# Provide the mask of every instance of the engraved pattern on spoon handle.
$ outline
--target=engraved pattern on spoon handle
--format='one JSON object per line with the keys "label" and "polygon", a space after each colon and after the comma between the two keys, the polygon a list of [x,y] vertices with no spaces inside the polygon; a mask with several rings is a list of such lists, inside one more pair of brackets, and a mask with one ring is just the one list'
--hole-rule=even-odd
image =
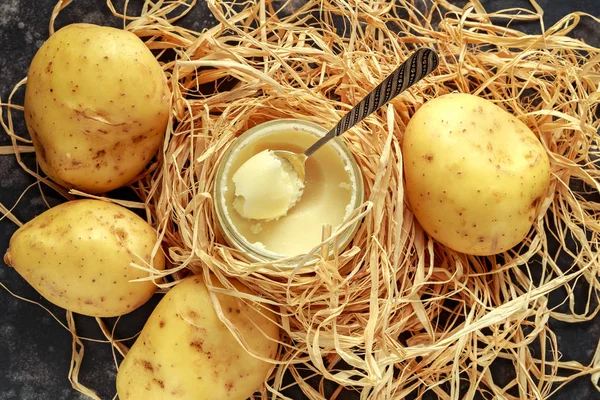
{"label": "engraved pattern on spoon handle", "polygon": [[306,157],[310,156],[326,143],[333,138],[340,135],[377,110],[399,94],[410,87],[436,69],[439,63],[438,55],[432,50],[428,48],[424,48],[418,50],[408,57],[404,63],[386,78],[362,100],[351,109],[338,123],[334,128],[316,142],[303,153]]}

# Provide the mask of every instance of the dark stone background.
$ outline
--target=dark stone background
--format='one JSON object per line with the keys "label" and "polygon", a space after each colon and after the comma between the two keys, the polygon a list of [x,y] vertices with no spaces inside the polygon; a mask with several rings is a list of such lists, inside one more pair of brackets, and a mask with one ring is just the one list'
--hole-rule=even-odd
{"label": "dark stone background", "polygon": [[[73,390],[67,378],[71,349],[71,335],[38,306],[15,299],[4,290],[0,290],[0,400],[82,399],[86,398]],[[55,0],[0,0],[0,99],[5,102],[15,83],[25,77],[31,59],[48,35],[48,24]],[[574,325],[551,321],[551,325],[556,333],[564,360],[577,360],[585,364],[589,363],[600,338],[600,317],[593,321]],[[79,379],[82,383],[94,389],[102,399],[112,399],[115,394],[114,386],[116,371],[109,345],[104,344],[86,343],[84,365]],[[104,0],[75,1],[57,19],[57,28],[73,22],[84,22],[121,27],[123,23],[111,15]],[[16,163],[14,156],[0,156],[0,202],[7,207],[12,207],[22,193],[33,181]],[[545,22],[548,27],[570,11],[584,11],[600,17],[600,0],[537,0],[545,11]],[[42,303],[64,322],[64,311],[48,303],[11,269],[0,261],[0,281],[16,294]],[[46,209],[38,189],[35,185],[23,197],[13,213],[22,221],[27,221]],[[552,399],[600,399],[600,393],[594,390],[587,375],[568,385]],[[147,305],[134,312],[127,325],[119,325],[118,336],[123,337],[138,331],[158,300],[156,295]],[[215,23],[203,0],[199,0],[196,8],[182,23],[197,30]],[[592,44],[600,45],[599,25],[587,18],[573,34]],[[79,335],[101,338],[101,334],[91,318],[79,317],[77,321]],[[485,7],[490,10],[516,6],[530,8],[527,0],[481,0]],[[9,220],[0,220],[0,253],[3,254],[16,227]],[[15,130],[21,134],[25,131],[20,112],[15,112]],[[61,200],[46,190],[48,200],[53,206]],[[22,157],[30,167],[36,167],[32,154]],[[299,392],[292,389],[285,394],[297,399],[304,398]],[[538,27],[534,24],[520,28],[534,33]],[[0,145],[9,145],[9,140],[3,133],[0,137]],[[17,104],[22,104],[22,89],[15,98]],[[132,0],[130,10],[142,3],[138,0]],[[115,4],[120,7],[122,0],[116,0]],[[345,394],[342,398],[355,398]],[[501,368],[496,374],[503,375]]]}

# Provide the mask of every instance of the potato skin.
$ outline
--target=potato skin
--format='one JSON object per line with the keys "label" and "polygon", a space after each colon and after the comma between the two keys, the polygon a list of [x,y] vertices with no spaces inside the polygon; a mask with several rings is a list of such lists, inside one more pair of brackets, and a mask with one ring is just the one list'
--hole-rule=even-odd
{"label": "potato skin", "polygon": [[429,101],[416,112],[408,124],[403,141],[403,152],[408,203],[419,223],[428,234],[446,246],[460,252],[475,255],[492,255],[508,250],[523,240],[531,228],[539,204],[546,194],[551,178],[549,160],[544,148],[534,134],[525,124],[509,113],[488,100],[470,94],[448,94]]}
{"label": "potato skin", "polygon": [[[109,317],[122,315],[130,312],[142,305],[152,296],[156,289],[154,282],[128,282],[149,275],[129,265],[132,261],[143,264],[136,254],[146,262],[150,262],[151,252],[157,238],[155,231],[139,216],[119,205],[98,200],[76,200],[61,204],[44,212],[17,230],[11,238],[8,251],[5,256],[5,262],[12,267],[47,300],[59,306],[77,313],[98,317]],[[164,256],[160,251],[154,258],[154,268],[164,270]]]}
{"label": "potato skin", "polygon": [[159,63],[141,40],[132,33],[114,28],[78,23],[61,28],[44,43],[33,58],[28,74],[24,107],[26,124],[36,150],[37,160],[43,171],[56,182],[67,188],[74,188],[90,193],[102,193],[128,184],[141,172],[156,152],[163,138],[169,115],[170,92],[165,75]]}
{"label": "potato skin", "polygon": [[[223,323],[219,320],[212,304],[208,290],[201,276],[196,275],[186,278],[169,291],[159,303],[147,321],[141,333],[120,366],[117,378],[117,392],[120,400],[164,400],[177,399],[182,400],[247,399],[258,389],[271,370],[272,364],[254,358],[241,347]],[[275,319],[270,311],[268,320],[253,307],[231,296],[217,294],[223,313],[235,326],[253,351],[271,359],[275,357],[277,350],[278,326],[269,320]],[[235,286],[242,291],[248,291],[236,282]],[[264,337],[260,330],[271,338]]]}

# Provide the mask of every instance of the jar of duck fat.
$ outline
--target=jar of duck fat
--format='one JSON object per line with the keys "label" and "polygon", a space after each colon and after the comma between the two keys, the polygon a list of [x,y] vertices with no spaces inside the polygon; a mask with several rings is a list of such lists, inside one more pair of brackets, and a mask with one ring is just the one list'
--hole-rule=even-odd
{"label": "jar of duck fat", "polygon": [[[289,174],[270,153],[275,150],[285,150],[300,154],[328,132],[325,128],[311,122],[294,119],[278,119],[255,126],[238,137],[224,155],[217,172],[214,189],[215,210],[222,233],[231,246],[243,252],[251,261],[268,262],[279,261],[288,266],[292,267],[323,241],[324,226],[330,226],[334,232],[344,226],[335,246],[330,246],[330,252],[343,250],[351,240],[357,230],[359,221],[343,225],[353,211],[363,203],[364,197],[363,177],[353,155],[339,138],[334,138],[308,158],[305,165],[305,178],[299,191],[298,183],[287,176],[281,181],[281,174]],[[289,209],[282,215],[272,213],[287,200]]]}

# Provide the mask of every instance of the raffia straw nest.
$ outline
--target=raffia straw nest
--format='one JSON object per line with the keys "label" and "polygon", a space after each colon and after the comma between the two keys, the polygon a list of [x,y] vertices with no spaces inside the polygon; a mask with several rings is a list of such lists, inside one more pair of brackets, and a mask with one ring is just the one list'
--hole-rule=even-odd
{"label": "raffia straw nest", "polygon": [[[441,398],[471,397],[477,392],[488,398],[545,398],[575,377],[590,374],[599,391],[600,353],[591,366],[560,361],[556,338],[548,325],[549,317],[570,322],[589,320],[598,313],[598,305],[588,300],[585,314],[575,314],[573,289],[576,282],[584,279],[598,296],[600,203],[586,192],[598,192],[598,101],[600,97],[600,50],[567,36],[585,14],[570,14],[538,37],[494,24],[491,19],[539,21],[541,12],[513,9],[488,15],[480,1],[472,0],[462,10],[445,1],[415,2],[308,0],[287,15],[268,2],[231,3],[207,0],[219,25],[201,33],[178,27],[176,14],[188,12],[183,1],[146,3],[141,17],[124,16],[109,3],[114,14],[129,22],[126,28],[143,37],[150,48],[173,51],[177,57],[164,65],[174,92],[171,122],[162,154],[134,188],[144,201],[173,267],[163,286],[168,287],[191,271],[207,275],[210,270],[217,278],[236,277],[255,290],[263,303],[278,310],[284,334],[276,368],[262,391],[263,398],[281,398],[284,372],[290,371],[309,398],[326,398],[323,387],[311,388],[301,370],[358,391],[363,399],[389,399],[432,390]],[[435,73],[342,137],[364,171],[366,203],[352,216],[363,220],[351,245],[336,259],[321,259],[314,266],[278,272],[250,262],[226,244],[218,229],[211,195],[218,163],[234,138],[256,124],[281,117],[296,117],[330,127],[414,50],[425,45],[437,49],[443,60]],[[552,184],[532,231],[518,248],[495,257],[466,257],[437,244],[420,229],[404,200],[401,144],[403,131],[412,114],[427,100],[454,91],[473,93],[498,103],[530,126],[546,148],[552,164]],[[514,369],[514,379],[504,385],[495,381],[489,366],[498,360],[508,360]],[[549,307],[547,295],[557,288],[565,288],[570,311],[560,313]],[[539,342],[543,356],[537,359],[528,345]],[[346,21],[345,35],[334,28],[333,20]],[[234,78],[234,88],[224,88],[216,82]],[[560,255],[571,261],[567,271],[557,260]],[[215,94],[203,95],[199,89],[214,86]]]}
{"label": "raffia straw nest", "polygon": [[[160,165],[140,186],[175,266],[198,272],[208,269],[220,276],[236,276],[256,290],[268,304],[278,307],[286,335],[272,389],[281,389],[283,373],[290,369],[309,398],[325,397],[304,383],[298,371],[310,359],[314,373],[361,392],[362,398],[402,398],[410,392],[432,390],[443,398],[458,398],[460,393],[510,397],[510,387],[521,397],[547,397],[558,383],[570,380],[557,377],[558,369],[568,367],[560,361],[555,337],[548,327],[549,317],[575,321],[593,317],[597,309],[585,315],[559,314],[548,308],[547,293],[564,285],[570,294],[576,277],[583,276],[597,291],[599,206],[581,193],[581,181],[598,192],[597,131],[600,124],[595,116],[599,97],[600,51],[566,36],[581,16],[571,14],[542,36],[530,36],[494,25],[478,1],[461,10],[441,0],[426,11],[404,0],[398,8],[383,2],[309,2],[289,16],[277,18],[270,6],[248,5],[237,11],[223,2],[208,1],[220,25],[198,36],[147,17],[131,23],[135,32],[154,35],[151,44],[157,47],[169,43],[177,51],[177,61],[167,65],[175,92],[173,112],[175,121]],[[260,122],[285,117],[303,118],[329,128],[415,49],[423,45],[434,46],[444,58],[437,73],[346,134],[344,140],[357,159],[365,177],[367,201],[357,218],[365,218],[350,247],[336,259],[320,260],[314,268],[276,273],[249,262],[226,244],[218,231],[211,197],[217,165],[234,137]],[[428,99],[456,90],[478,94],[508,109],[534,129],[552,158],[553,184],[532,232],[519,249],[496,257],[467,257],[439,246],[424,234],[403,202],[401,135],[411,115]],[[517,377],[504,388],[495,383],[488,366],[499,357],[513,361]],[[219,90],[212,96],[198,95],[197,85],[231,77],[239,81],[232,90]],[[567,273],[559,268],[555,246],[572,255],[572,268]],[[537,338],[550,354],[537,361],[528,347]],[[330,22],[341,16],[348,20],[346,36],[340,36]],[[543,275],[536,280],[527,263],[535,258],[541,259]],[[534,19],[530,12],[518,17],[514,11],[494,14],[497,18]],[[571,372],[590,373],[590,367],[569,363]],[[566,245],[570,234],[581,244],[576,251]],[[340,360],[352,367],[348,371],[336,367]],[[319,21],[308,14],[320,6]],[[409,15],[405,20],[395,16],[396,12]],[[430,22],[441,17],[438,29]],[[552,238],[545,232],[552,226]]]}

